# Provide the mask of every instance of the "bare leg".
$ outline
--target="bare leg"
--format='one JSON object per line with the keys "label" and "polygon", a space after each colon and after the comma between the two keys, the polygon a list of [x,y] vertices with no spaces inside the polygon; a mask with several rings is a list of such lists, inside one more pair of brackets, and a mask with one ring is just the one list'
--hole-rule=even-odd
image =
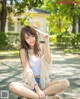
{"label": "bare leg", "polygon": [[[39,98],[38,94],[34,92],[28,88],[27,88],[23,85],[19,84],[21,83],[16,82],[12,82],[11,84],[10,82],[9,88],[12,92],[18,95],[26,98],[39,99]],[[48,84],[45,90],[44,91],[45,95],[49,95],[53,94],[54,95],[65,90],[69,85],[69,82],[66,80],[57,80],[59,81],[54,81]]]}
{"label": "bare leg", "polygon": [[28,98],[39,99],[39,98],[38,94],[31,90],[27,88],[23,85],[20,84],[22,83],[17,82],[13,82],[11,83],[10,83],[9,87],[10,91],[11,91],[16,94],[23,97]]}
{"label": "bare leg", "polygon": [[64,91],[68,86],[69,88],[69,81],[67,80],[62,79],[64,80],[57,80],[52,82],[47,85],[45,90],[44,91],[45,95],[51,95],[51,94],[55,95],[59,93]]}

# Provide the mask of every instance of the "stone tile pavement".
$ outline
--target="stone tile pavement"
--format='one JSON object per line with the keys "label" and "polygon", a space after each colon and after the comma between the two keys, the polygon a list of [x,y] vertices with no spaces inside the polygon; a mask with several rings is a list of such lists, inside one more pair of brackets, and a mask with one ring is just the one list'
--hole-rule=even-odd
{"label": "stone tile pavement", "polygon": [[[70,87],[62,94],[60,95],[64,98],[62,99],[80,99],[80,93],[79,95],[80,91],[80,55],[74,54],[75,55],[71,54],[65,54],[61,51],[57,51],[53,50],[52,53],[53,64],[50,72],[50,76],[51,80],[58,79],[68,79],[70,82]],[[5,91],[5,90],[9,92],[9,98],[3,98],[6,99],[17,99],[17,95],[14,94],[10,92],[8,86],[10,82],[17,81],[21,81],[22,78],[21,77],[22,67],[21,66],[20,59],[18,58],[5,58],[7,59],[3,58],[5,59],[0,59],[0,94],[1,92],[1,91]],[[4,99],[2,98],[0,98],[0,99]]]}

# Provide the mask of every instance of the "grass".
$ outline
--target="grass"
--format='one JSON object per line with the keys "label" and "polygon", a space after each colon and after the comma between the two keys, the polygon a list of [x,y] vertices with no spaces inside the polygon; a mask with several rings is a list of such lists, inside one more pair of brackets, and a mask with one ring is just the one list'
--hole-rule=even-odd
{"label": "grass", "polygon": [[[12,58],[19,57],[19,50],[0,50],[0,59],[7,58]],[[64,49],[65,54],[66,53],[79,54],[80,54],[80,49]],[[54,50],[56,48],[51,49]]]}
{"label": "grass", "polygon": [[19,50],[0,50],[0,57],[18,57],[19,55]]}
{"label": "grass", "polygon": [[67,53],[78,54],[80,54],[80,49],[65,49],[64,52]]}

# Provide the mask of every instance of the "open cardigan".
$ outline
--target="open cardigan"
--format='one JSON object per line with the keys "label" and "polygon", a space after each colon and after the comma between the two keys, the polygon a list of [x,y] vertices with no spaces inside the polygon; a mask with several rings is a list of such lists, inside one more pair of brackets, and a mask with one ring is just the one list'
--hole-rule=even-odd
{"label": "open cardigan", "polygon": [[45,89],[46,83],[47,85],[50,81],[50,77],[49,79],[50,70],[52,65],[52,57],[50,63],[47,63],[43,55],[41,58],[41,69],[40,78],[41,88],[44,89]]}
{"label": "open cardigan", "polygon": [[[51,72],[49,71],[52,65],[52,58],[50,62],[51,63],[47,63],[44,57],[44,54],[41,58],[41,66],[40,79],[41,89],[45,89],[46,84],[50,82],[49,74]],[[33,73],[31,69],[26,67],[25,69],[24,67],[23,74],[23,80],[24,82],[27,86],[28,87],[31,89],[34,89],[34,86],[36,83]]]}

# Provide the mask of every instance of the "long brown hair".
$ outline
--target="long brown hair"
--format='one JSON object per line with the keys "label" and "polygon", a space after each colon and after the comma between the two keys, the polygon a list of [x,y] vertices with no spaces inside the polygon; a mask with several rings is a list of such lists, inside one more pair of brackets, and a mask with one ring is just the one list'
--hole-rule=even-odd
{"label": "long brown hair", "polygon": [[25,40],[25,33],[30,36],[31,35],[33,35],[34,36],[36,41],[35,42],[34,47],[33,51],[34,49],[34,54],[37,55],[41,54],[40,53],[39,54],[40,50],[38,39],[38,36],[35,29],[29,26],[26,26],[22,28],[21,33],[21,43],[20,41],[21,45],[21,49],[24,48],[27,53],[27,58],[28,56],[28,51],[30,48],[30,47]]}

